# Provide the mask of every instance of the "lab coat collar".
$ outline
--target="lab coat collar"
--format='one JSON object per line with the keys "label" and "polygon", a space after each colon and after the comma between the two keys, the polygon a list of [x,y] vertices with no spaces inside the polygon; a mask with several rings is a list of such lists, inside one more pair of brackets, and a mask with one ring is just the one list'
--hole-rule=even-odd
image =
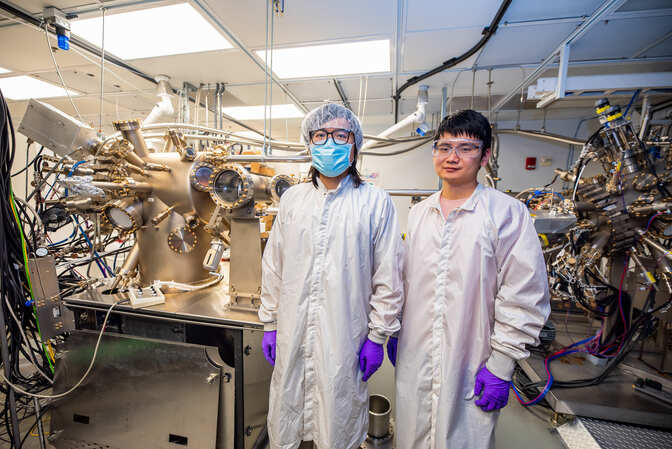
{"label": "lab coat collar", "polygon": [[[468,211],[473,211],[478,201],[480,194],[484,189],[484,188],[479,182],[475,189],[467,200],[459,207],[456,209]],[[440,203],[441,189],[428,198],[429,206],[437,210],[441,213],[441,207]]]}
{"label": "lab coat collar", "polygon": [[[351,174],[347,174],[339,183],[338,187],[331,192],[338,193],[346,188],[352,184]],[[317,187],[318,191],[322,193],[328,193],[329,191],[321,180],[321,179],[318,175],[317,180]]]}

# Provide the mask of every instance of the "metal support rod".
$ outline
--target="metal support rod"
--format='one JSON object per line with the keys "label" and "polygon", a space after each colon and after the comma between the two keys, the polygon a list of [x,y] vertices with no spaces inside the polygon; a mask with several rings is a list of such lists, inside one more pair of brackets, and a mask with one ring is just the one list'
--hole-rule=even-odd
{"label": "metal support rod", "polygon": [[552,52],[546,58],[537,68],[507,94],[502,97],[499,102],[494,105],[493,112],[498,111],[523,89],[538,77],[554,59],[556,56],[565,45],[569,45],[580,38],[606,15],[623,4],[627,0],[607,0],[582,24],[578,27]]}
{"label": "metal support rod", "polygon": [[38,440],[40,445],[40,449],[46,449],[46,444],[44,430],[42,422],[41,410],[39,402],[39,398],[33,398],[34,403],[35,415],[37,420]]}
{"label": "metal support rod", "polygon": [[651,109],[652,109],[649,96],[645,94],[642,104],[640,126],[639,139],[643,141],[648,133],[649,123],[651,119],[652,113]]}
{"label": "metal support rod", "polygon": [[340,82],[340,81],[335,78],[334,77],[333,82],[335,87],[341,100],[346,108],[352,111],[352,108],[350,103],[344,91]]}
{"label": "metal support rod", "polygon": [[103,123],[103,109],[104,87],[104,77],[105,55],[105,7],[101,7],[101,15],[102,25],[101,36],[100,77],[100,89],[99,112],[99,132],[102,133]]}
{"label": "metal support rod", "polygon": [[[214,24],[225,36],[230,43],[241,50],[249,58],[262,70],[265,70],[265,65],[263,61],[240,41],[227,27],[223,25],[219,19],[204,6],[201,0],[193,0],[193,3],[197,5]],[[285,84],[281,82],[275,74],[271,72],[270,75],[271,81],[276,84],[289,99],[300,109],[304,112],[308,112],[308,110],[304,104],[289,90]]]}
{"label": "metal support rod", "polygon": [[560,50],[560,56],[558,74],[558,82],[556,86],[555,95],[556,99],[564,98],[565,96],[567,78],[569,58],[570,52],[570,45],[565,43]]}
{"label": "metal support rod", "polygon": [[[7,380],[11,378],[7,334],[6,334],[5,311],[5,305],[0,303],[0,352],[2,356],[4,375]],[[12,435],[7,435],[13,442],[15,448],[20,448],[21,436],[16,406],[15,390],[7,385],[8,394],[7,401],[8,399],[12,431]],[[6,301],[0,301],[3,303]]]}
{"label": "metal support rod", "polygon": [[643,55],[649,50],[657,46],[668,39],[672,37],[672,31],[670,31],[660,38],[644,47],[631,56],[631,58],[635,58],[639,57]]}
{"label": "metal support rod", "polygon": [[223,119],[222,102],[224,90],[224,85],[225,84],[221,83],[219,85],[217,101],[217,112],[219,117],[218,122],[218,127],[219,129],[223,129]]}
{"label": "metal support rod", "polygon": [[443,86],[442,89],[442,99],[440,112],[441,116],[440,115],[439,121],[441,121],[446,117],[446,113],[447,93],[448,89],[447,86]]}

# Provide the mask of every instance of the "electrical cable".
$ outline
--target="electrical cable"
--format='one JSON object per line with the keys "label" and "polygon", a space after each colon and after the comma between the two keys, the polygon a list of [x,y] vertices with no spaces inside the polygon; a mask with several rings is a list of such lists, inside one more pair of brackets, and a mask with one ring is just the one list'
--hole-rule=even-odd
{"label": "electrical cable", "polygon": [[67,391],[54,395],[43,395],[31,393],[20,388],[10,382],[5,378],[4,374],[0,372],[0,380],[3,381],[13,389],[19,393],[32,397],[46,399],[55,399],[63,397],[75,391],[83,382],[89,374],[93,367],[96,359],[100,343],[106,327],[108,319],[114,307],[123,302],[128,300],[126,298],[113,303],[108,309],[102,324],[96,343],[91,361],[86,371],[77,383]]}
{"label": "electrical cable", "polygon": [[53,63],[58,76],[62,86],[71,104],[75,111],[80,122],[83,122],[81,115],[79,110],[75,104],[71,96],[70,92],[65,83],[61,73],[57,62],[55,58],[54,52],[49,40],[48,25],[46,22],[44,25],[44,32],[46,41],[51,57]]}
{"label": "electrical cable", "polygon": [[[36,160],[40,157],[44,149],[44,145],[43,147],[42,145],[40,149],[34,158],[29,162],[19,171],[13,174],[11,174],[11,177],[15,177],[26,171],[30,166],[34,164]],[[30,143],[27,147],[26,151],[28,152],[30,150],[30,146],[31,144]]]}
{"label": "electrical cable", "polygon": [[482,32],[482,37],[476,44],[460,56],[452,58],[444,62],[439,66],[423,74],[412,77],[396,90],[393,96],[394,104],[394,123],[398,123],[399,109],[399,102],[401,98],[401,93],[408,88],[417,83],[456,65],[469,58],[483,47],[495,33],[502,18],[513,0],[504,0],[496,13],[489,26],[485,27]]}

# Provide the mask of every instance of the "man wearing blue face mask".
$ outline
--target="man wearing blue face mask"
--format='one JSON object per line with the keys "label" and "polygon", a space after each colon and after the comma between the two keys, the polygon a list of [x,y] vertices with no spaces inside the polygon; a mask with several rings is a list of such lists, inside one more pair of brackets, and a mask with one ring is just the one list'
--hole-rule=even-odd
{"label": "man wearing blue face mask", "polygon": [[294,449],[304,442],[313,441],[318,449],[350,449],[358,447],[365,438],[368,422],[368,394],[366,381],[382,365],[384,341],[400,328],[398,317],[402,305],[403,289],[401,264],[403,248],[393,203],[384,191],[362,182],[355,166],[357,151],[362,145],[363,135],[359,121],[351,111],[337,104],[326,104],[308,113],[302,124],[302,137],[312,155],[311,183],[300,184],[287,189],[280,202],[278,214],[265,249],[262,264],[262,290],[259,316],[264,325],[263,351],[269,362],[275,366],[271,384],[268,423],[271,448]]}

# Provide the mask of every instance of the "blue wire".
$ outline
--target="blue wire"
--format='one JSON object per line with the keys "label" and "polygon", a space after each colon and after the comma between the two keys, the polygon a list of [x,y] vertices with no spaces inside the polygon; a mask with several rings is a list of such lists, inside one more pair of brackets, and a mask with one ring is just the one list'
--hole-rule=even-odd
{"label": "blue wire", "polygon": [[627,115],[632,105],[641,91],[640,89],[637,89],[631,98],[624,112],[623,116],[627,119]]}
{"label": "blue wire", "polygon": [[558,358],[574,353],[583,351],[580,349],[571,349],[587,343],[596,337],[588,337],[565,348],[563,352],[554,355],[548,358],[548,369],[549,377],[545,387],[539,395],[533,400],[527,403],[523,400],[511,380],[510,384],[515,394],[523,406],[529,406],[534,405],[541,401],[550,390],[554,381],[554,378],[550,369],[550,363]]}
{"label": "blue wire", "polygon": [[[71,234],[66,238],[60,241],[52,243],[48,245],[49,247],[61,244],[62,243],[64,243],[69,240],[76,236],[77,232],[77,225],[76,223]],[[75,221],[73,218],[73,222]]]}
{"label": "blue wire", "polygon": [[[74,173],[77,167],[82,164],[86,162],[85,160],[81,160],[74,163],[66,177],[71,177]],[[66,187],[65,191],[65,195],[67,198],[68,194],[68,190]]]}
{"label": "blue wire", "polygon": [[45,199],[49,197],[49,195],[54,187],[54,186],[58,180],[59,176],[60,178],[60,173],[59,175],[58,173],[55,179],[53,184],[48,184],[50,185],[50,189],[49,189],[44,197]]}
{"label": "blue wire", "polygon": [[93,250],[94,256],[97,256],[95,261],[98,266],[102,272],[103,276],[107,278],[106,272],[111,275],[113,272],[93,247],[93,246],[88,236],[79,224],[77,225],[83,236],[88,246]]}

